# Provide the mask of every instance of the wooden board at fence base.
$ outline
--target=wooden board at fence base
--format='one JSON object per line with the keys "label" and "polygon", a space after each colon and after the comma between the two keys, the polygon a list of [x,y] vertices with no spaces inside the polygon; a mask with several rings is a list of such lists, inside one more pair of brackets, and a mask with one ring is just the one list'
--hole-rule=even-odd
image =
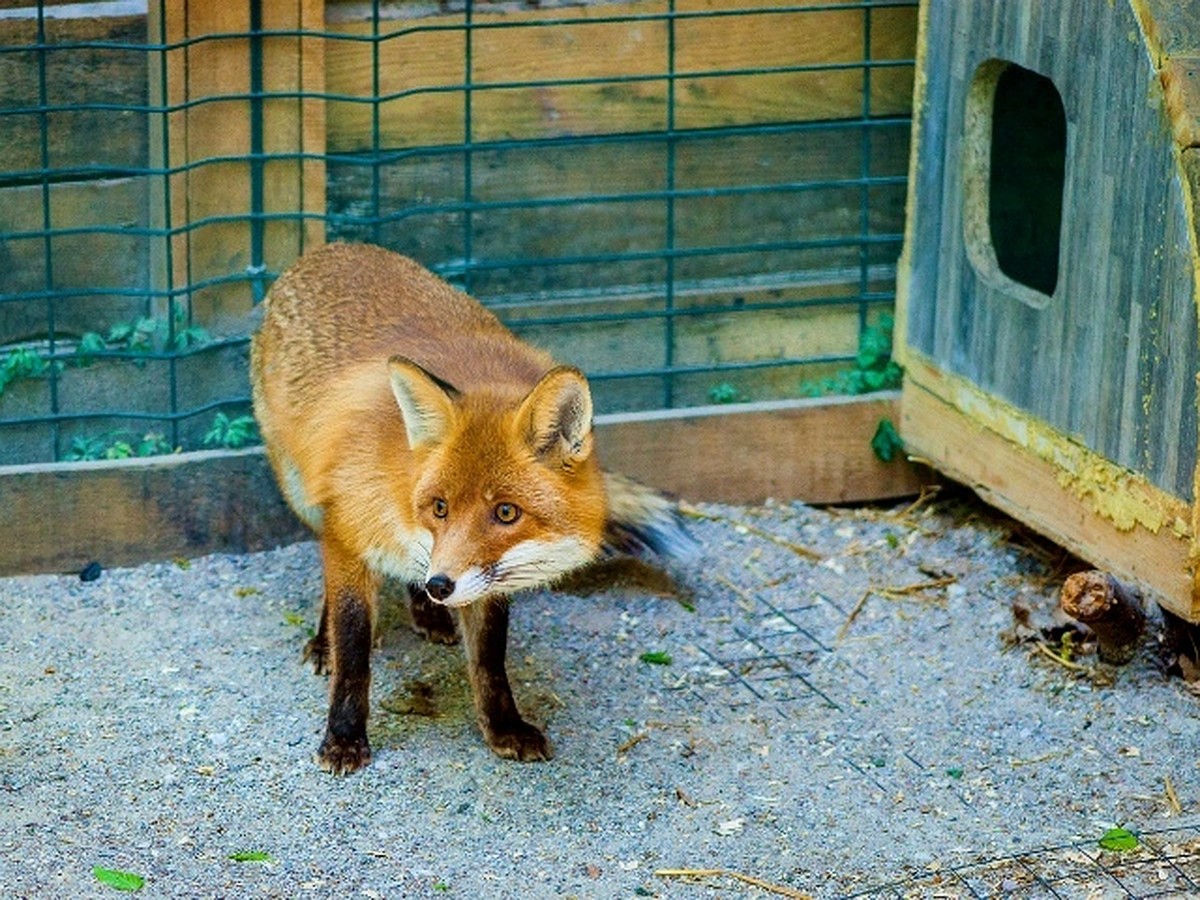
{"label": "wooden board at fence base", "polygon": [[93,560],[107,567],[216,552],[248,552],[300,539],[306,534],[277,493],[263,452],[254,449],[239,451],[211,451],[115,462],[69,463],[0,467],[5,500],[0,506],[0,526],[8,536],[0,549],[0,574],[43,572],[77,572]]}
{"label": "wooden board at fence base", "polygon": [[900,459],[885,463],[876,458],[870,445],[880,420],[896,418],[896,393],[863,396],[775,401],[601,416],[597,418],[597,445],[605,465],[684,499],[751,504],[768,498],[795,499],[821,504],[883,499],[917,494],[922,485],[936,480],[929,471]]}
{"label": "wooden board at fence base", "polygon": [[1191,506],[1114,464],[967,384],[910,355],[901,407],[900,430],[910,455],[936,461],[939,470],[972,488],[981,498],[1088,561],[1143,589],[1164,607],[1192,622],[1200,621],[1200,593],[1196,579]]}
{"label": "wooden board at fence base", "polygon": [[[0,505],[0,576],[38,572],[77,572],[94,559],[106,567],[219,552],[247,552],[305,539],[309,535],[282,502],[261,448],[247,450],[203,452],[129,461],[0,467],[5,502]],[[874,458],[869,443],[879,418],[896,416],[896,394],[873,397],[716,407],[603,417],[597,423],[597,441],[605,465],[692,501],[756,502],[769,496],[823,503],[861,501],[916,494],[929,473],[900,460],[885,465]]]}

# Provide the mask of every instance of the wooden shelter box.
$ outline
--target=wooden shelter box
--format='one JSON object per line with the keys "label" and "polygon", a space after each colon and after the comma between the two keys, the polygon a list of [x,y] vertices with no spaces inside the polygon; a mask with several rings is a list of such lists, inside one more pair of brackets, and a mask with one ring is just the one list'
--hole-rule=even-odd
{"label": "wooden shelter box", "polygon": [[1164,607],[1194,622],[1200,620],[1200,587],[1197,583],[1197,379],[1200,369],[1197,305],[1200,295],[1200,263],[1195,199],[1200,188],[1200,5],[1172,0],[930,0],[921,10],[906,237],[899,282],[899,348],[906,367],[901,430],[909,450],[1075,553],[1148,591]]}

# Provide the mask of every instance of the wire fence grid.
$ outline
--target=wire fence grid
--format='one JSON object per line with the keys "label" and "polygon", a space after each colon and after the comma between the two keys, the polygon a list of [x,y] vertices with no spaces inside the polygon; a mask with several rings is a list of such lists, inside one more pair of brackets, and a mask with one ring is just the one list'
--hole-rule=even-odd
{"label": "wire fence grid", "polygon": [[1158,897],[1182,898],[1200,896],[1200,830],[1191,825],[1120,835],[1132,847],[1124,850],[1105,849],[1097,840],[1080,841],[999,858],[980,863],[927,871],[849,897],[938,898],[960,900],[1001,896],[1034,900],[1066,900],[1073,897],[1094,900],[1127,900]]}
{"label": "wire fence grid", "polygon": [[820,392],[823,380],[854,364],[861,336],[891,310],[901,237],[907,166],[916,0],[852,0],[823,3],[689,3],[659,0],[538,8],[466,2],[437,8],[402,2],[327,0],[318,21],[281,19],[282,0],[256,0],[239,12],[201,13],[175,0],[64,5],[47,0],[14,0],[0,12],[0,249],[0,464],[140,455],[253,441],[245,373],[254,306],[297,253],[326,240],[369,240],[413,256],[493,308],[519,334],[586,369],[602,411],[662,408]]}

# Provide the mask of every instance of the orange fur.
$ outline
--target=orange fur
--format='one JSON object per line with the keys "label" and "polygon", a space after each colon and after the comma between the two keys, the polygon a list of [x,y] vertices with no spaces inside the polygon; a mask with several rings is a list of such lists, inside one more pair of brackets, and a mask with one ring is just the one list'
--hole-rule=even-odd
{"label": "orange fur", "polygon": [[[425,589],[448,607],[493,601],[494,596],[548,582],[597,555],[609,524],[604,479],[591,446],[591,401],[583,375],[518,340],[488,310],[408,259],[369,245],[332,244],[307,255],[275,282],[266,301],[263,323],[251,346],[254,406],[272,466],[291,506],[319,533],[322,544],[326,588],[320,630],[307,652],[332,674],[329,722],[320,763],[334,772],[353,771],[369,759],[365,723],[365,694],[358,671],[359,622],[374,621],[378,580],[389,573]],[[550,751],[542,735],[516,717],[503,675],[495,673],[495,649],[468,647],[468,658],[490,668],[472,673],[472,683],[492,685],[477,699],[485,735],[496,752],[521,758],[546,758]],[[466,633],[504,636],[495,613],[471,613]]]}
{"label": "orange fur", "polygon": [[[252,347],[255,407],[270,459],[282,484],[298,481],[308,505],[322,509],[321,531],[362,559],[386,560],[390,572],[424,582],[423,559],[409,545],[439,525],[413,505],[419,490],[452,493],[454,512],[471,510],[471,528],[456,514],[434,539],[433,553],[458,565],[494,562],[514,540],[572,534],[594,549],[599,547],[606,516],[603,483],[593,454],[570,470],[541,462],[528,449],[517,418],[519,403],[554,365],[551,357],[517,340],[491,313],[411,261],[371,245],[333,244],[305,257],[278,280],[268,297],[264,321]],[[450,431],[436,447],[411,448],[389,378],[389,357],[406,357],[463,393],[450,415]],[[492,528],[485,513],[505,498],[526,512],[513,528]]]}

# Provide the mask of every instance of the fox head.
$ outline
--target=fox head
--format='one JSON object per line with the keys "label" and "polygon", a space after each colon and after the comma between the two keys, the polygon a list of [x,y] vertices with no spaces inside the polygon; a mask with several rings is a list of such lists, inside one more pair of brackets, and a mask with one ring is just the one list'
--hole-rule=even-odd
{"label": "fox head", "polygon": [[391,386],[403,416],[414,467],[413,509],[417,522],[433,536],[424,588],[434,600],[449,606],[463,606],[483,597],[547,584],[595,558],[601,544],[607,515],[602,477],[593,453],[591,397],[587,382],[580,370],[563,366],[550,369],[524,397],[497,389],[460,393],[408,359],[394,357],[389,361]]}

